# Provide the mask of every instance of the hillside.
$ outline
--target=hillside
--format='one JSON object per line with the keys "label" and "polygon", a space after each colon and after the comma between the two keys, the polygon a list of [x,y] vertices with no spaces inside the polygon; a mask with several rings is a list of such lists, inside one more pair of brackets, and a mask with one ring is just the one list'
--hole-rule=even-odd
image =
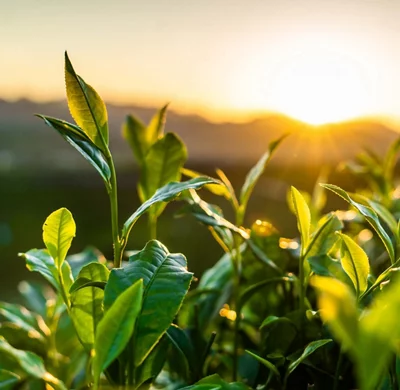
{"label": "hillside", "polygon": [[[248,166],[254,163],[265,150],[271,140],[285,133],[291,134],[278,152],[273,164],[284,166],[318,166],[322,164],[336,165],[341,160],[351,158],[363,148],[368,148],[379,154],[384,153],[388,146],[399,134],[381,123],[362,120],[323,126],[317,129],[313,127],[280,115],[270,115],[245,124],[229,123],[214,124],[198,116],[180,115],[170,111],[167,120],[166,130],[178,133],[188,146],[190,165],[229,166]],[[70,120],[66,102],[37,103],[25,100],[10,103],[0,99],[0,171],[7,172],[14,170],[29,170],[33,172],[42,168],[58,170],[90,169],[89,165],[53,131],[47,127],[38,119],[33,116],[35,112]],[[108,104],[110,131],[110,141],[117,165],[121,168],[130,167],[134,164],[130,150],[121,136],[121,126],[127,114],[133,114],[147,122],[155,110],[136,106],[119,106]]]}

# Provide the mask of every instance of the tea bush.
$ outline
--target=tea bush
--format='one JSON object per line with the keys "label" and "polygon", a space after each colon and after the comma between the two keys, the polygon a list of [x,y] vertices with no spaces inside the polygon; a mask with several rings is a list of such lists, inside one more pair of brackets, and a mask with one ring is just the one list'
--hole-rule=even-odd
{"label": "tea bush", "polygon": [[[158,111],[147,126],[130,115],[122,129],[140,169],[138,188],[141,205],[121,226],[119,220],[116,172],[108,143],[109,133],[106,107],[97,92],[76,73],[66,53],[65,58],[65,78],[69,109],[76,124],[43,115],[37,115],[86,158],[103,179],[110,201],[113,253],[112,262],[92,248],[74,255],[68,254],[76,229],[72,213],[63,207],[49,215],[43,224],[43,242],[46,249],[33,249],[21,254],[29,270],[41,273],[47,284],[22,282],[19,289],[26,302],[25,306],[0,302],[0,389],[209,389],[362,389],[399,389],[400,285],[397,281],[400,262],[400,195],[393,179],[400,141],[394,142],[384,159],[366,151],[346,168],[365,181],[367,187],[355,195],[328,183],[317,186],[311,196],[292,187],[288,195],[288,206],[296,216],[299,238],[285,238],[268,222],[257,220],[250,226],[244,226],[246,210],[255,186],[285,136],[275,141],[248,174],[241,189],[235,189],[222,170],[216,170],[217,179],[184,168],[187,154],[185,145],[174,133],[163,133],[167,106]],[[181,201],[180,216],[188,215],[206,227],[225,252],[224,256],[198,280],[194,279],[183,254],[171,253],[157,238],[157,221],[169,201]],[[149,219],[150,239],[141,251],[125,252],[133,225],[144,215]],[[220,208],[203,200],[196,191],[202,189],[226,200],[234,215],[233,221],[226,220]],[[350,209],[324,214],[326,190],[344,199]],[[190,179],[181,182],[182,175]],[[131,255],[124,261],[124,253]]]}

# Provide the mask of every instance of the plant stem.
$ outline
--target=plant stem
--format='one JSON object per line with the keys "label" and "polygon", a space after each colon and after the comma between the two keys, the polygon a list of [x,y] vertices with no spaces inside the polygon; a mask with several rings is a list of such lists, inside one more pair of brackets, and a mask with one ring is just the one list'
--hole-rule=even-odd
{"label": "plant stem", "polygon": [[151,240],[155,240],[157,237],[157,218],[154,214],[150,208],[150,210],[148,217],[149,233],[149,235]]}
{"label": "plant stem", "polygon": [[343,360],[343,353],[341,349],[340,351],[336,367],[334,382],[333,390],[339,390],[340,386],[339,387],[340,377],[340,372]]}
{"label": "plant stem", "polygon": [[111,185],[108,191],[110,201],[111,211],[112,233],[113,244],[114,256],[114,268],[120,268],[122,261],[122,254],[120,241],[119,234],[118,211],[117,183],[115,168],[111,154],[110,153],[107,157],[111,172]]}
{"label": "plant stem", "polygon": [[239,335],[241,315],[241,306],[239,300],[240,298],[239,291],[241,276],[241,262],[240,241],[240,237],[234,236],[235,244],[235,254],[232,258],[233,262],[234,273],[233,294],[233,298],[234,308],[236,312],[236,316],[234,326],[234,335],[233,366],[232,381],[237,381],[238,362],[239,342]]}
{"label": "plant stem", "polygon": [[301,314],[303,315],[305,311],[305,300],[304,281],[304,256],[300,254],[299,263],[299,309]]}
{"label": "plant stem", "polygon": [[134,350],[133,335],[132,335],[129,342],[128,347],[128,387],[129,389],[133,389],[135,388],[134,383],[135,385],[135,376],[134,355]]}

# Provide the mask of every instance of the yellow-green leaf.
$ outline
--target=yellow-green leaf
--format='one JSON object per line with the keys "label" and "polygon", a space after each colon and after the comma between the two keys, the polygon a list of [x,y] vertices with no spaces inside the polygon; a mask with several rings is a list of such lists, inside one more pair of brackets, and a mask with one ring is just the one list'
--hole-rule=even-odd
{"label": "yellow-green leaf", "polygon": [[105,104],[96,91],[79,76],[76,73],[68,57],[67,53],[65,53],[65,77],[67,97],[69,109],[72,116],[77,124],[91,140],[95,145],[105,152],[108,144],[108,116]]}
{"label": "yellow-green leaf", "polygon": [[75,222],[70,211],[65,208],[61,208],[51,214],[46,220],[43,226],[43,240],[50,254],[54,260],[56,267],[61,268],[72,242],[73,237],[75,237],[76,229]]}
{"label": "yellow-green leaf", "polygon": [[342,240],[341,253],[341,260],[342,266],[345,271],[352,281],[356,290],[357,297],[361,294],[366,291],[368,285],[367,280],[370,268],[368,258],[366,254],[362,248],[352,239],[348,236],[342,233],[338,233]]}
{"label": "yellow-green leaf", "polygon": [[298,229],[300,233],[301,237],[302,254],[304,254],[308,246],[310,237],[311,214],[307,204],[304,198],[301,194],[296,188],[292,186],[291,189],[291,194],[294,208],[297,220]]}

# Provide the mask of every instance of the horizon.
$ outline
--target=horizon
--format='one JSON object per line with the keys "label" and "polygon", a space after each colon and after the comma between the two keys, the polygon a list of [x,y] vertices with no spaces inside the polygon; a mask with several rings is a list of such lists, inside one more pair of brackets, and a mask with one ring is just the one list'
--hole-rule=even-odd
{"label": "horizon", "polygon": [[354,0],[350,1],[284,0],[280,2],[252,0],[248,2],[221,0],[198,3],[176,0],[166,3],[160,0],[142,3],[119,0],[111,4],[104,1],[88,1],[80,5],[78,14],[73,6],[77,0],[55,2],[50,0],[38,0],[33,4],[28,0],[17,0],[3,6],[1,33],[9,38],[2,48],[1,74],[8,76],[0,78],[0,94],[10,101],[24,97],[38,101],[64,99],[63,66],[63,50],[67,49],[76,70],[105,100],[119,105],[134,104],[156,108],[171,101],[171,109],[184,114],[198,114],[214,122],[246,122],[258,116],[276,112],[309,124],[337,123],[361,117],[374,118],[397,124],[400,118],[400,50],[395,44],[400,29],[397,20],[400,15],[400,5],[392,0]]}

